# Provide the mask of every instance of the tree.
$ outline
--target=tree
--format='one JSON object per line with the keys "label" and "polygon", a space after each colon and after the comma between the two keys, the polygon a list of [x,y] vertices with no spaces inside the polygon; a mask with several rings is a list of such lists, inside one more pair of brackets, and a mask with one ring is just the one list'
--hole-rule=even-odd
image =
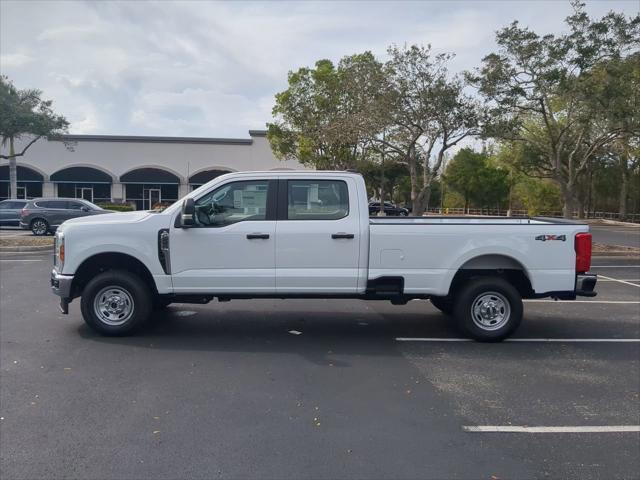
{"label": "tree", "polygon": [[481,207],[491,207],[501,204],[506,199],[508,191],[508,173],[488,164],[489,156],[484,152],[476,152],[470,148],[464,148],[457,152],[448,166],[445,173],[446,184],[463,196],[465,212],[469,209],[471,203]]}
{"label": "tree", "polygon": [[622,136],[632,133],[634,127],[616,121],[615,106],[621,103],[621,88],[613,87],[617,79],[608,77],[609,88],[597,88],[594,68],[601,62],[625,58],[640,42],[640,16],[630,19],[620,14],[610,13],[598,21],[591,20],[584,11],[584,4],[573,2],[575,13],[566,19],[571,33],[559,36],[549,35],[541,36],[515,22],[497,32],[496,39],[500,50],[483,58],[483,66],[473,75],[468,75],[468,79],[477,85],[487,100],[495,120],[485,132],[487,136],[524,142],[540,153],[540,161],[535,164],[536,173],[553,179],[561,189],[564,202],[564,217],[571,217],[575,206],[577,189],[595,156]]}
{"label": "tree", "polygon": [[446,152],[467,137],[479,133],[484,113],[478,102],[464,92],[466,84],[461,77],[450,78],[447,71],[447,64],[452,57],[451,53],[432,56],[430,46],[425,47],[413,45],[402,49],[394,46],[388,49],[390,58],[387,64],[390,77],[391,97],[394,104],[386,138],[377,140],[386,145],[396,156],[397,160],[407,164],[411,181],[411,199],[414,215],[421,215],[428,206],[433,182],[440,172]]}
{"label": "tree", "polygon": [[477,134],[482,120],[482,107],[464,91],[466,84],[461,77],[449,77],[446,66],[452,56],[448,54],[433,55],[429,46],[412,45],[404,48],[393,46],[388,49],[389,60],[382,65],[370,52],[344,57],[336,67],[328,60],[317,61],[314,69],[302,68],[289,74],[289,89],[276,95],[276,104],[273,110],[275,121],[268,125],[268,137],[275,155],[280,158],[297,158],[301,163],[320,168],[355,168],[361,161],[380,163],[380,195],[383,202],[388,188],[385,164],[401,163],[408,167],[411,186],[411,200],[415,214],[420,215],[428,205],[432,184],[439,174],[446,152],[468,136]]}
{"label": "tree", "polygon": [[317,168],[332,169],[356,168],[358,162],[366,157],[369,141],[382,127],[378,124],[384,113],[384,78],[383,67],[370,52],[344,57],[336,68],[330,60],[319,60],[313,68],[304,67],[288,75],[289,89],[277,94],[273,113],[275,121],[269,124],[267,137],[277,158],[295,158],[303,164]]}
{"label": "tree", "polygon": [[[17,198],[17,168],[16,157],[23,157],[29,148],[41,138],[57,138],[62,134],[67,132],[69,123],[63,116],[55,114],[52,109],[52,100],[42,100],[42,92],[34,89],[18,90],[8,78],[0,75],[0,138],[3,146],[9,145],[9,155],[0,154],[0,158],[9,160],[10,184],[10,198]],[[15,152],[15,141],[24,138],[28,139],[19,152]]]}

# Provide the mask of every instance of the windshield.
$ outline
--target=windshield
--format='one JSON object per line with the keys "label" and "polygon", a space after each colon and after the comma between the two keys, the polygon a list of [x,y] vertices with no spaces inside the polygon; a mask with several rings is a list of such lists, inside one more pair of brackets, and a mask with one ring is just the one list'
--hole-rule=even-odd
{"label": "windshield", "polygon": [[86,200],[83,200],[83,204],[84,203],[90,208],[94,210],[104,210],[104,209],[93,203]]}

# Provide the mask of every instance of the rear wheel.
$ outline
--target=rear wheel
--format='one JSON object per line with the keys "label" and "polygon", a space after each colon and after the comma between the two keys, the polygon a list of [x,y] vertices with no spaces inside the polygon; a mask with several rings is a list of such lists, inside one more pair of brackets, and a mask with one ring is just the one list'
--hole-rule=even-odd
{"label": "rear wheel", "polygon": [[521,322],[523,313],[522,299],[515,287],[503,279],[494,277],[471,279],[458,293],[453,311],[457,324],[464,333],[477,341],[492,342],[500,341],[509,336],[517,329]]}
{"label": "rear wheel", "polygon": [[122,336],[131,333],[142,325],[149,317],[153,307],[152,296],[149,289],[139,277],[127,271],[111,270],[100,274],[93,278],[86,286],[82,294],[81,309],[84,320],[91,328],[106,336]]}
{"label": "rear wheel", "polygon": [[49,230],[49,226],[47,221],[41,218],[35,218],[31,223],[31,230],[34,235],[38,236],[42,236],[46,235]]}

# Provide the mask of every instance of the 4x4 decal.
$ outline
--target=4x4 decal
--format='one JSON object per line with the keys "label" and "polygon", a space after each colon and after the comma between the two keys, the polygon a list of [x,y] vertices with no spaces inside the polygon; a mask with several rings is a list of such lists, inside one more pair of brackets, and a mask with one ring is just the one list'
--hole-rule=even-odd
{"label": "4x4 decal", "polygon": [[543,241],[555,241],[553,240],[562,241],[566,241],[566,235],[540,235],[535,237],[535,240]]}

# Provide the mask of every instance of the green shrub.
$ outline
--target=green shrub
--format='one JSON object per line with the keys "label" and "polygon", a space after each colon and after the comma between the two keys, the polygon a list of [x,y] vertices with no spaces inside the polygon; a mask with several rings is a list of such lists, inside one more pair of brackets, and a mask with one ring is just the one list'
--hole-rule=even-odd
{"label": "green shrub", "polygon": [[99,206],[104,209],[108,210],[112,210],[120,212],[131,211],[135,210],[135,209],[131,204],[125,203],[121,204],[111,203],[102,203],[97,206]]}

